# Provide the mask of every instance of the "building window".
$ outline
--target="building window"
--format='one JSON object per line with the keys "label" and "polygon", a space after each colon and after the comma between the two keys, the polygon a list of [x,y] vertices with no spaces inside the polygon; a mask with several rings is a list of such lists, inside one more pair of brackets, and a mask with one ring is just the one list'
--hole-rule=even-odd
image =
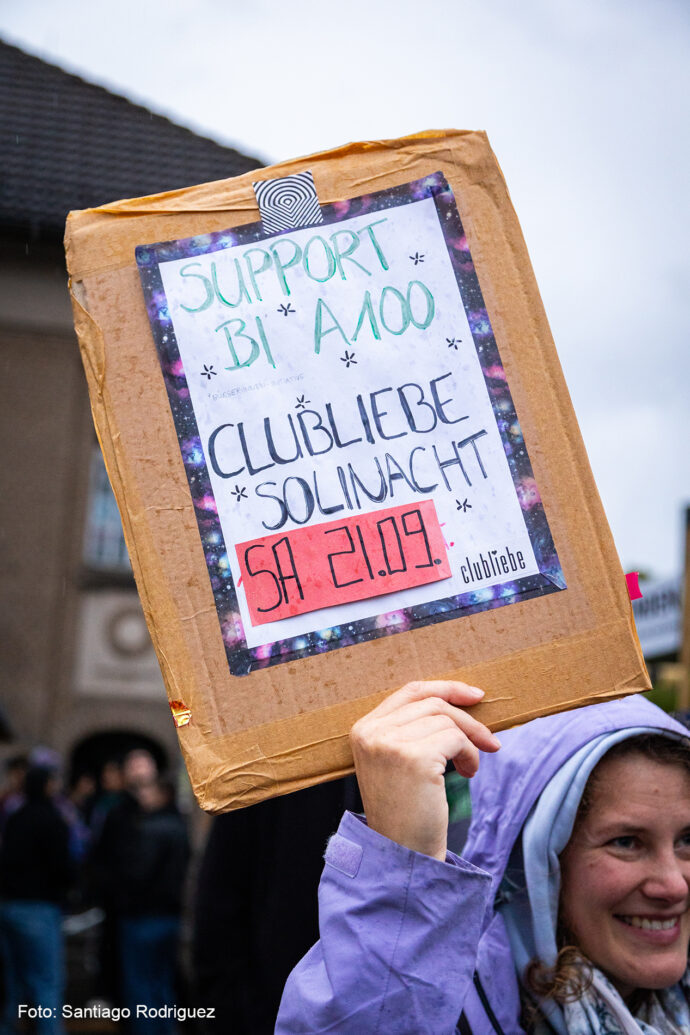
{"label": "building window", "polygon": [[100,449],[96,444],[92,453],[90,471],[88,504],[83,553],[83,563],[90,570],[101,573],[111,573],[119,575],[131,575],[131,566],[125,542],[119,511],[110,485]]}

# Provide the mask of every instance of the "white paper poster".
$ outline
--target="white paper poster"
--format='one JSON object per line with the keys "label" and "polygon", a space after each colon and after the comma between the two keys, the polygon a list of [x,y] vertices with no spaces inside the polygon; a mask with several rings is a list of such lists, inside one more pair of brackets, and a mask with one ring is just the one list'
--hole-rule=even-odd
{"label": "white paper poster", "polygon": [[520,600],[566,588],[452,193],[440,173],[415,183],[323,208],[322,224],[265,236],[260,224],[136,250],[143,286],[194,502],[230,665],[235,673]]}

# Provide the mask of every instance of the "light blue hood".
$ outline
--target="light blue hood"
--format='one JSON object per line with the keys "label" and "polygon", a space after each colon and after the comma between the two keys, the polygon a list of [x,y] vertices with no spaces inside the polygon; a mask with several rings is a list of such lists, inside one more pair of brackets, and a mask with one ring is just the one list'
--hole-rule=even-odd
{"label": "light blue hood", "polygon": [[636,727],[669,732],[688,737],[688,730],[640,694],[621,699],[589,706],[538,719],[500,734],[502,749],[495,754],[482,756],[478,774],[471,780],[472,818],[463,857],[494,876],[494,892],[500,886],[512,849],[533,806],[547,784],[561,767],[584,746],[602,735]]}

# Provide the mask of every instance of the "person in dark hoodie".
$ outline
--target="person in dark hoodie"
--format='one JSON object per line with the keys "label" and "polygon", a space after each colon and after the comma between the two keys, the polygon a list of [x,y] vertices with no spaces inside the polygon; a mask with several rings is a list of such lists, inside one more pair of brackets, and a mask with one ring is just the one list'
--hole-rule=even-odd
{"label": "person in dark hoodie", "polygon": [[[352,744],[367,820],[347,813],[328,845],[320,890],[320,939],[292,973],[284,992],[276,1033],[382,1033],[592,1035],[661,1035],[690,1032],[690,746],[685,728],[640,696],[595,705],[537,720],[501,734],[502,746],[467,710],[483,693],[460,682],[409,683],[353,727]],[[442,776],[450,758],[463,775],[471,776],[473,816],[462,859],[445,850],[447,816]]]}
{"label": "person in dark hoodie", "polygon": [[61,906],[74,876],[70,855],[69,828],[52,799],[58,790],[57,776],[52,769],[36,766],[27,771],[24,788],[25,802],[7,820],[0,850],[0,939],[5,987],[5,1000],[2,1023],[3,1033],[19,1030],[19,1003],[42,1009],[35,1026],[40,1035],[50,1035],[62,1031],[61,1014],[64,984],[64,963]]}
{"label": "person in dark hoodie", "polygon": [[[126,1027],[133,1032],[172,1033],[176,1029],[175,1017],[153,1014],[176,1004],[175,979],[183,892],[190,851],[186,824],[175,805],[173,787],[159,777],[152,755],[138,748],[127,755],[123,762],[124,790],[120,801],[109,810],[92,854],[91,864],[94,889],[115,921],[119,967],[119,1000],[132,1012]],[[140,1015],[136,1007],[148,1007],[152,1015]]]}

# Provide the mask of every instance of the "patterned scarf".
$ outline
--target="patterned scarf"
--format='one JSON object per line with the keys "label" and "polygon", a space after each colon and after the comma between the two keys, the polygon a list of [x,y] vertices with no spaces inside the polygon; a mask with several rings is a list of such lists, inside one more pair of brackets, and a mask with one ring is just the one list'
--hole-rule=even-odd
{"label": "patterned scarf", "polygon": [[609,982],[599,971],[595,970],[593,983],[589,990],[575,1002],[565,1004],[562,1009],[567,1035],[690,1035],[690,969],[681,980],[671,988],[651,993],[642,1006],[632,1014],[620,996]]}

